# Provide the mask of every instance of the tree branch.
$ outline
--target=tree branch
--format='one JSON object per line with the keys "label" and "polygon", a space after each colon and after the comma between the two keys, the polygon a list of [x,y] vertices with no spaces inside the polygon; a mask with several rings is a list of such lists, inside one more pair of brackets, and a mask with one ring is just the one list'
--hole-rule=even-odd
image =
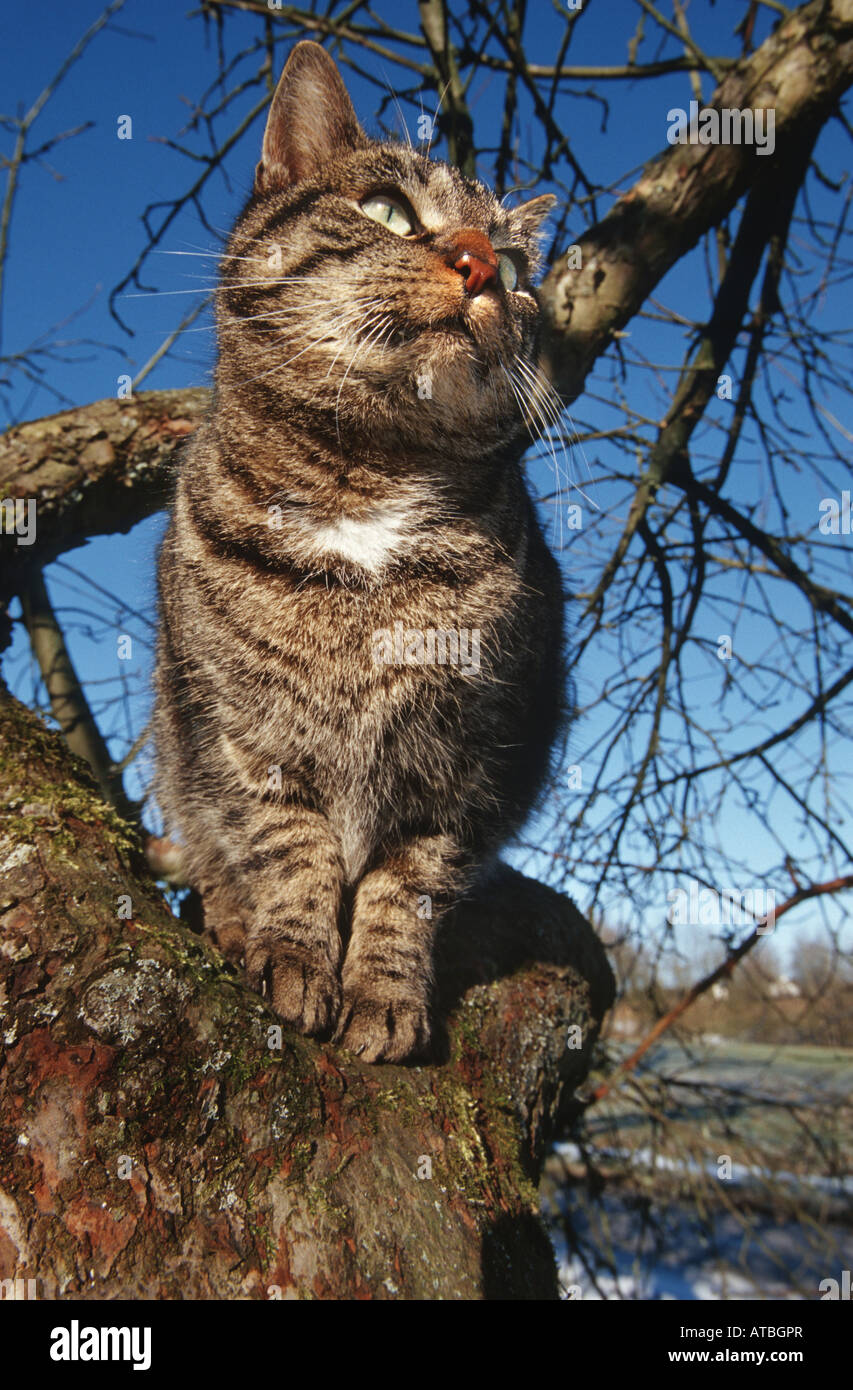
{"label": "tree branch", "polygon": [[443,1060],[417,1067],[366,1066],[345,1050],[282,1031],[274,1013],[218,956],[171,916],[151,881],[135,833],[102,803],[87,772],[30,710],[0,696],[0,902],[4,947],[0,957],[0,1023],[6,1042],[0,1077],[0,1140],[5,1204],[0,1219],[0,1276],[36,1277],[39,1298],[246,1299],[272,1296],[401,1299],[556,1298],[554,1255],[538,1220],[535,1182],[548,1137],[584,1076],[603,1013],[612,1001],[614,980],[593,931],[566,899],[508,869],[439,936],[436,1017],[444,1037]]}
{"label": "tree branch", "polygon": [[0,499],[36,499],[36,537],[34,543],[20,546],[7,534],[0,536],[4,559],[0,590],[0,600],[6,600],[25,585],[28,568],[34,564],[39,567],[96,535],[124,532],[167,503],[175,449],[200,422],[209,401],[209,392],[201,389],[141,393],[128,400],[108,399],[14,427],[0,437]]}
{"label": "tree branch", "polygon": [[86,761],[94,774],[104,798],[126,819],[136,821],[138,812],[125,795],[120,772],[115,770],[105,741],[92,715],[75,670],[60,626],[56,618],[41,570],[35,569],[29,573],[27,583],[21,592],[24,619],[49,699],[54,717],[71,752]]}
{"label": "tree branch", "polygon": [[[559,260],[541,287],[547,319],[550,368],[565,399],[577,397],[590,368],[672,264],[727,213],[750,182],[762,173],[762,160],[745,146],[673,146],[651,163],[636,184],[601,222],[581,237],[583,268],[575,271]],[[38,497],[38,537],[34,546],[13,548],[0,598],[6,598],[19,587],[21,570],[30,560],[41,564],[93,535],[125,530],[165,504],[172,450],[199,422],[209,399],[207,391],[199,390],[141,393],[129,401],[108,400],[16,427],[0,438],[0,497]],[[805,137],[806,126],[826,121],[853,78],[853,0],[815,0],[787,18],[761,48],[727,74],[713,102],[717,106],[776,105],[776,161],[781,168]]]}
{"label": "tree branch", "polygon": [[557,262],[540,287],[548,322],[547,358],[552,379],[568,404],[581,393],[589,369],[640,307],[656,284],[710,227],[717,225],[761,172],[761,165],[773,159],[781,166],[812,127],[818,128],[828,119],[853,80],[853,0],[813,0],[787,17],[756,52],[728,72],[708,105],[714,108],[774,108],[776,155],[761,157],[749,145],[672,145],[648,164],[642,176],[603,220],[580,237],[582,268],[573,270],[566,255]]}
{"label": "tree branch", "polygon": [[[660,1019],[629,1056],[616,1069],[607,1081],[598,1086],[584,1102],[585,1109],[602,1099],[617,1087],[624,1078],[632,1072],[638,1063],[655,1041],[674,1024],[693,1003],[723,977],[731,975],[736,964],[751,951],[767,930],[765,921],[762,927],[758,925],[736,948],[731,950],[721,964],[692,986],[677,1004]],[[828,882],[810,885],[797,891],[774,911],[774,926],[783,915],[804,901],[820,896],[853,889],[853,875],[847,875]]]}
{"label": "tree branch", "polygon": [[[768,245],[771,249],[761,297],[760,319],[764,325],[775,308],[790,222],[801,185],[807,171],[817,132],[812,128],[789,154],[784,163],[774,168],[751,188],[731,254],[717,293],[711,318],[703,332],[692,361],[682,372],[676,393],[638,484],[625,529],[588,603],[588,611],[597,608],[663,484],[676,472],[692,481],[688,452],[689,442],[714,392],[720,375],[735,347],[748,306],[750,292]],[[722,463],[719,472],[724,477],[725,467]]]}

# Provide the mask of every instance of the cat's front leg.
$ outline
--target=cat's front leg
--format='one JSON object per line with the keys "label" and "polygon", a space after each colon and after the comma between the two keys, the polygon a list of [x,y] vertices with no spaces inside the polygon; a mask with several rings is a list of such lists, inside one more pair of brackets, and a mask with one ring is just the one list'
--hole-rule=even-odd
{"label": "cat's front leg", "polygon": [[247,978],[259,993],[265,984],[272,1005],[285,1022],[304,1034],[324,1033],[334,1025],[339,1013],[341,940],[338,926],[342,894],[343,868],[339,846],[324,815],[304,807],[278,804],[273,819],[254,833],[239,867],[249,903],[249,925],[245,949]]}
{"label": "cat's front leg", "polygon": [[463,884],[462,856],[455,841],[449,836],[416,837],[402,844],[362,878],[357,888],[353,906],[351,932],[342,975],[343,1001],[335,1039],[368,1062],[397,1061],[425,1053],[429,1042],[433,944],[438,921]]}
{"label": "cat's front leg", "polygon": [[209,882],[203,881],[198,884],[203,906],[203,934],[233,966],[239,967],[244,964],[246,940],[245,902],[232,883],[215,879]]}

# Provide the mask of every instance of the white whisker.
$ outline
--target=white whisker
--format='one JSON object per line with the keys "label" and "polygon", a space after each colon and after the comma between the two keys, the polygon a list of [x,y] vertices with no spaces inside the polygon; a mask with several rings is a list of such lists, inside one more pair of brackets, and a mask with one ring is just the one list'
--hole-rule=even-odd
{"label": "white whisker", "polygon": [[[523,355],[519,355],[516,360],[518,366],[549,421],[549,426],[557,430],[560,446],[566,465],[566,481],[569,487],[577,491],[591,509],[600,510],[599,506],[580,486],[572,477],[564,437],[563,416],[567,417],[570,427],[571,434],[579,445],[588,475],[592,479],[592,471],[585,453],[578,437],[578,432],[571,417],[554,387],[542,373],[540,368]],[[558,479],[558,499],[560,495],[560,485]]]}
{"label": "white whisker", "polygon": [[[514,366],[518,369],[518,384],[524,395],[528,409],[538,428],[538,436],[546,445],[551,455],[554,467],[557,515],[559,519],[559,548],[562,549],[563,539],[563,527],[562,504],[563,498],[562,477],[555,447],[550,435],[550,429],[553,422],[553,414],[549,415],[546,405],[547,398],[544,394],[538,374],[521,355],[517,355]],[[556,517],[555,515],[552,539],[556,532]],[[564,454],[565,450],[561,442]]]}
{"label": "white whisker", "polygon": [[373,337],[394,321],[387,314],[379,324],[356,349],[345,372],[338,389],[335,407],[336,431],[339,448],[342,448],[339,421],[339,409],[341,393],[351,370],[357,358],[371,343]]}

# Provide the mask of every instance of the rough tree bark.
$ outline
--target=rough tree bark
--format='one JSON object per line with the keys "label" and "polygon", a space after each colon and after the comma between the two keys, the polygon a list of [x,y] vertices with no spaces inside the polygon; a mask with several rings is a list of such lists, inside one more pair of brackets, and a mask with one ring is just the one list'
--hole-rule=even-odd
{"label": "rough tree bark", "polygon": [[853,0],[816,0],[792,12],[754,53],[729,71],[707,105],[715,109],[772,109],[775,113],[775,154],[759,156],[749,144],[673,145],[648,163],[639,179],[603,220],[579,238],[582,266],[575,269],[568,254],[557,260],[542,286],[549,327],[547,355],[551,377],[568,403],[580,394],[591,367],[672,266],[694,246],[703,233],[724,219],[747,188],[769,181],[790,160],[792,147],[799,150],[831,115],[853,80]]}
{"label": "rough tree bark", "polygon": [[101,800],[87,769],[36,716],[6,695],[0,700],[0,1279],[35,1278],[40,1298],[429,1298],[550,1298],[558,1294],[553,1255],[537,1216],[536,1184],[544,1143],[586,1072],[602,1015],[612,1002],[613,980],[598,938],[567,899],[505,868],[484,901],[469,904],[443,932],[439,957],[437,1015],[445,1021],[438,1062],[422,1067],[366,1066],[344,1051],[285,1032],[278,1047],[276,1016],[211,949],[174,919],[152,883],[136,835]]}

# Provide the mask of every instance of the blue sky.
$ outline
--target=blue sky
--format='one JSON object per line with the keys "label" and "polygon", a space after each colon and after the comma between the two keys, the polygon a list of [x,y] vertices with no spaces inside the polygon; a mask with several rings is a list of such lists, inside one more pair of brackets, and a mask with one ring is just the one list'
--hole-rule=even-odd
{"label": "blue sky", "polygon": [[[139,215],[146,204],[179,196],[200,167],[162,142],[178,139],[195,101],[217,76],[215,31],[168,0],[129,0],[110,25],[98,35],[46,106],[33,130],[32,145],[91,121],[88,130],[57,145],[41,163],[25,166],[14,210],[1,323],[3,352],[20,352],[41,341],[82,340],[45,365],[45,386],[36,390],[22,381],[11,393],[14,419],[30,418],[113,394],[119,373],[135,375],[211,281],[216,243],[191,208],[178,217],[145,267],[143,281],[159,292],[141,297],[133,288],[117,305],[134,336],[121,332],[108,312],[108,293],[122,279],[146,242]],[[156,516],[125,536],[103,538],[69,553],[47,573],[51,595],[66,619],[73,657],[95,704],[110,701],[104,723],[120,756],[144,721],[151,662],[155,551],[165,520]],[[668,108],[688,105],[693,93],[685,74],[603,90],[612,104],[605,130],[600,103],[573,96],[568,121],[574,151],[599,182],[629,187],[635,170],[665,144]],[[6,8],[0,27],[0,87],[6,112],[26,110],[100,11],[98,4],[79,0],[63,6]],[[591,0],[572,46],[573,63],[620,63],[638,12],[630,0]],[[259,116],[203,193],[205,214],[214,229],[227,231],[249,189],[264,122]],[[215,350],[206,316],[144,380],[145,389],[207,384]],[[616,535],[624,518],[624,492],[596,484],[597,473],[610,462],[605,446],[586,445],[563,464]],[[737,860],[759,873],[779,857],[745,810],[729,808],[713,830]],[[699,317],[708,310],[698,253],[675,268],[655,293],[663,303]],[[721,0],[715,7],[691,6],[696,36],[711,51],[734,52],[730,32],[745,10],[741,0]],[[740,505],[773,503],[759,448],[747,438],[729,492]],[[562,22],[552,4],[537,0],[529,7],[528,54],[532,62],[552,62]],[[563,559],[570,586],[589,582],[586,537],[565,532],[563,510],[552,502],[546,508],[551,539],[564,542]],[[738,642],[748,644],[750,665],[778,663],[772,617],[742,614]],[[688,683],[699,708],[720,700],[720,671],[711,649],[718,633],[708,629],[709,655],[692,655]],[[498,78],[486,73],[472,85],[471,101],[479,139],[496,138],[500,93]],[[670,329],[644,321],[630,343],[658,363],[678,365],[684,341]],[[576,680],[581,705],[593,704],[602,671],[613,671],[614,653],[589,651]],[[787,504],[814,518],[826,486],[812,478],[787,476]],[[818,153],[823,168],[839,174],[850,149],[837,125],[823,133]],[[798,703],[768,680],[768,709],[762,727],[772,731],[796,715]],[[582,762],[603,724],[600,711],[592,711],[573,732],[567,762]],[[17,694],[31,699],[33,686],[24,644],[19,638],[6,670]],[[378,96],[371,85],[351,73],[346,77],[359,113],[370,130]],[[571,413],[589,427],[613,425],[613,408],[590,397],[578,402]],[[849,325],[849,297],[828,293],[820,310],[822,327],[841,329]],[[229,53],[258,35],[257,22],[233,12],[226,23]],[[627,388],[633,407],[657,419],[666,400],[645,378],[641,396]],[[379,2],[377,12],[401,28],[417,28],[415,4]],[[554,493],[550,458],[530,463],[532,483],[544,495]],[[217,130],[222,136],[260,97],[252,87]],[[393,88],[402,76],[388,61],[370,58],[371,70]],[[792,806],[778,801],[778,828],[796,845]],[[118,662],[115,641],[122,632],[133,636],[133,660]],[[846,402],[827,393],[825,406],[851,428]],[[792,425],[812,429],[790,385]],[[755,716],[751,715],[730,746],[741,747],[755,734]],[[613,368],[598,369],[591,390],[606,395]],[[729,723],[738,724],[737,681],[726,697]],[[521,108],[522,141],[536,137],[528,105]],[[698,449],[718,447],[710,424],[697,433]],[[132,117],[132,140],[117,139],[119,117]],[[570,239],[584,229],[580,213],[569,220]],[[198,134],[185,140],[196,152],[208,148]],[[657,39],[642,51],[647,61],[656,55]],[[112,597],[92,593],[87,577]],[[597,212],[602,216],[612,200],[601,198]],[[138,793],[138,777],[130,776],[129,790]],[[771,22],[763,13],[758,38]],[[574,491],[561,502],[584,501]]]}

